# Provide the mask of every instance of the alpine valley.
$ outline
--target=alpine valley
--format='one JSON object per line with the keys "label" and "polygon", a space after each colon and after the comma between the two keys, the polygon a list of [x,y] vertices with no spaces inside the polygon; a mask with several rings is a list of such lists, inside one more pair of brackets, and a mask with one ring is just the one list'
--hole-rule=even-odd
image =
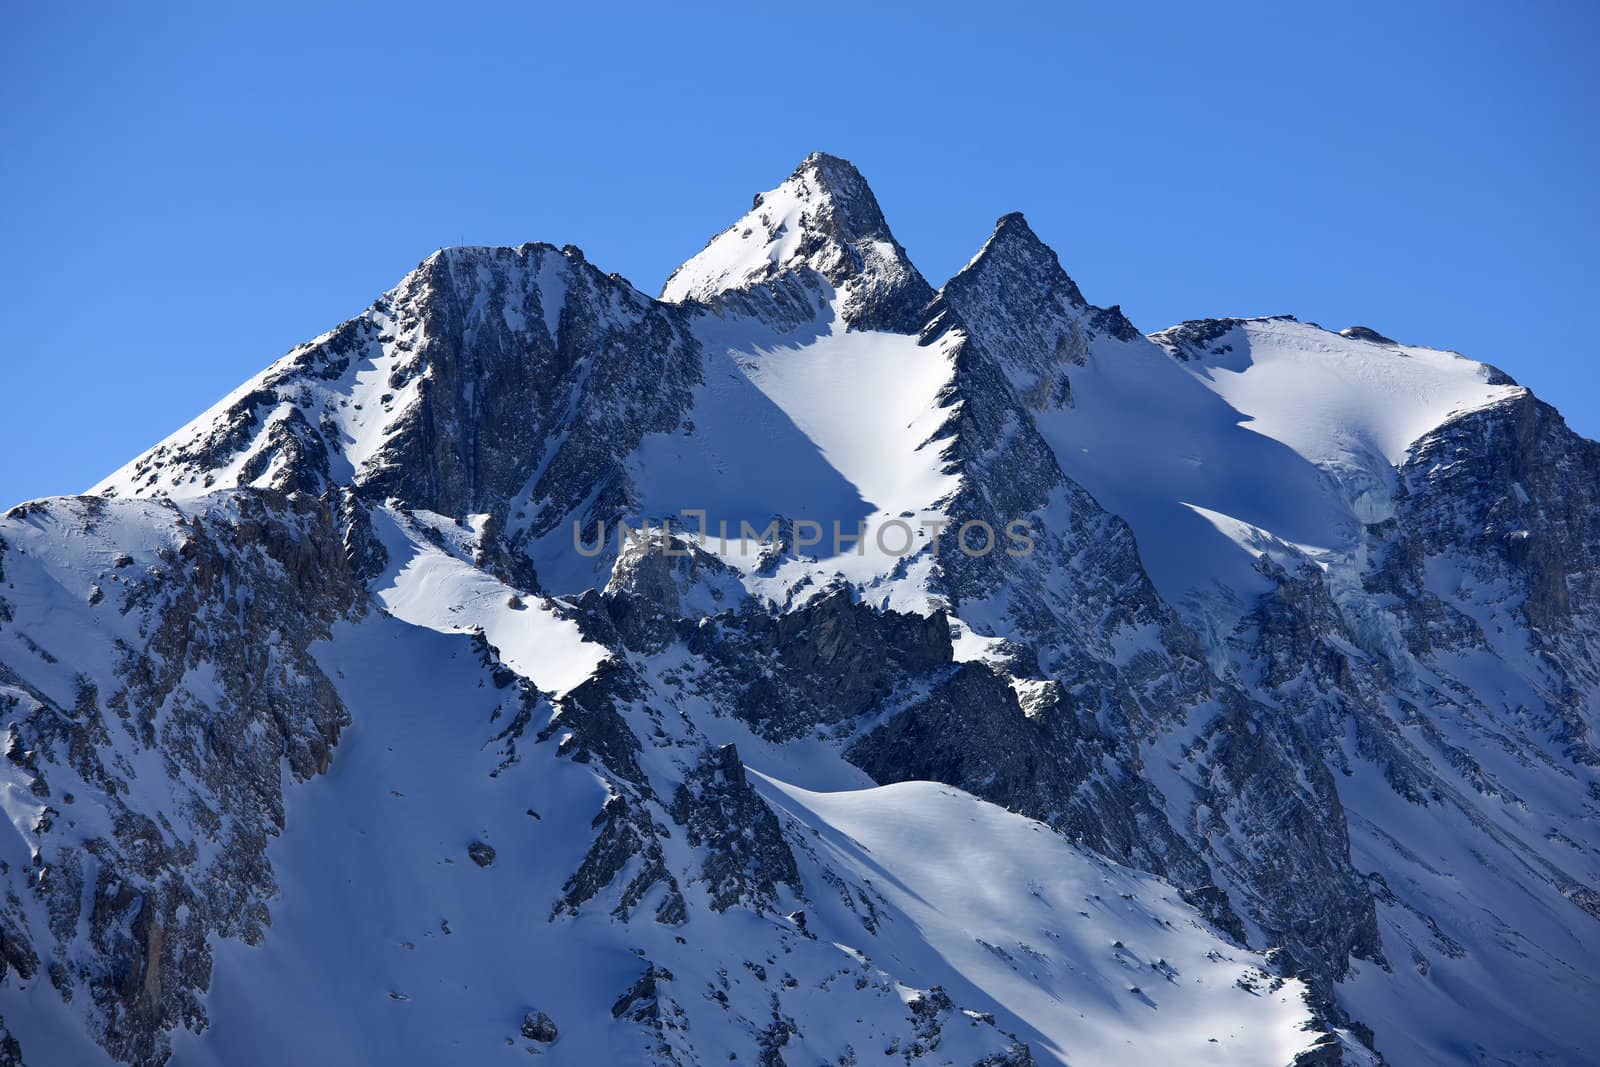
{"label": "alpine valley", "polygon": [[[1451,353],[1282,318],[1197,320],[1146,336],[1116,308],[1092,305],[1020,214],[1004,216],[968,265],[936,291],[916,270],[851,164],[816,154],[677,270],[653,299],[570,245],[437,251],[362,313],[293,351],[84,495],[26,502],[0,520],[0,1065],[562,1064],[1263,1064],[1580,1064],[1600,1056],[1600,451],[1501,370]],[[994,551],[957,550],[961,527],[996,531]],[[807,542],[810,522],[861,538]]]}

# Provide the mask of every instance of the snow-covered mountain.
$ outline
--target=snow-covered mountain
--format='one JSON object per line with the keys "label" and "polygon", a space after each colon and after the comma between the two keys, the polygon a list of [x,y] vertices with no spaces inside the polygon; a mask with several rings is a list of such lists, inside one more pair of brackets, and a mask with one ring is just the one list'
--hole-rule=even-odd
{"label": "snow-covered mountain", "polygon": [[1145,336],[1115,307],[1093,306],[1020,215],[1005,216],[969,264],[936,292],[915,268],[860,173],[842,159],[815,154],[647,297],[568,246],[438,251],[362,314],[293,351],[83,496],[28,502],[0,520],[0,802],[0,1064],[179,1063],[627,1063],[1583,1063],[1600,1040],[1600,747],[1600,449],[1496,368],[1354,327],[1337,333],[1289,318],[1203,320]]}

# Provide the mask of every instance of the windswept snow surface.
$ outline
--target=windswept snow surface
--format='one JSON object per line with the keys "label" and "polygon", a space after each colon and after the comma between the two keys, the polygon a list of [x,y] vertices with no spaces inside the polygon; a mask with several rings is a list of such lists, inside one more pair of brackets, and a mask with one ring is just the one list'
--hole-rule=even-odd
{"label": "windswept snow surface", "polygon": [[1375,452],[1391,465],[1402,463],[1412,442],[1453,416],[1513,395],[1520,387],[1496,381],[1492,368],[1451,352],[1351,338],[1290,319],[1263,319],[1242,323],[1228,353],[1187,364],[1187,368],[1244,416],[1249,429],[1286,444],[1318,467],[1331,470]]}
{"label": "windswept snow surface", "polygon": [[1413,441],[1453,415],[1515,394],[1519,387],[1495,383],[1491,368],[1451,353],[1358,340],[1290,319],[1242,320],[1181,360],[1141,337],[1127,342],[1105,337],[1095,340],[1082,368],[1068,368],[1073,405],[1036,413],[1037,422],[1066,473],[1134,527],[1142,559],[1159,590],[1202,629],[1228,628],[1240,604],[1271,587],[1253,568],[1268,542],[1322,561],[1353,549],[1364,525],[1388,516],[1395,468]]}
{"label": "windswept snow surface", "polygon": [[[1593,969],[1600,942],[1594,918],[1548,884],[1554,871],[1564,868],[1592,880],[1596,865],[1592,856],[1577,855],[1577,842],[1593,824],[1593,808],[1569,820],[1562,809],[1573,805],[1532,768],[1486,755],[1480,774],[1492,774],[1500,786],[1528,790],[1514,805],[1468,793],[1460,807],[1453,797],[1433,811],[1399,797],[1372,765],[1357,765],[1342,797],[1350,818],[1352,855],[1360,869],[1386,872],[1387,887],[1401,895],[1381,897],[1379,911],[1390,968],[1358,961],[1339,993],[1351,1012],[1380,1034],[1378,1048],[1394,1063],[1592,1063],[1600,982]],[[1407,901],[1423,901],[1423,915]],[[1485,837],[1502,847],[1483,848]],[[1527,802],[1537,795],[1537,807],[1530,812]]]}
{"label": "windswept snow surface", "polygon": [[[1140,1064],[1207,1063],[1282,1067],[1309,1043],[1302,985],[1261,978],[1258,957],[1223,942],[1199,923],[1171,886],[1075,848],[1046,827],[938,783],[914,782],[846,792],[818,793],[762,777],[766,798],[809,831],[815,857],[862,880],[882,896],[893,918],[871,949],[881,958],[951,975],[936,979],[950,988],[970,987],[1024,1026],[1037,1054],[1074,1064]],[[813,896],[822,901],[830,895],[819,885]]]}

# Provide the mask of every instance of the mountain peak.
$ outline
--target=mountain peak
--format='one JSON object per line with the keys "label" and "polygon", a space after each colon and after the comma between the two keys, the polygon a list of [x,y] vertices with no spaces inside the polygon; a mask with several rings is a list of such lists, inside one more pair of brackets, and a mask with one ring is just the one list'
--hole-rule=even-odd
{"label": "mountain peak", "polygon": [[814,152],[805,158],[791,175],[791,179],[805,182],[817,191],[819,200],[824,200],[831,205],[833,216],[832,221],[839,229],[839,235],[846,240],[855,241],[876,238],[893,239],[874,193],[860,171],[848,160],[822,152]]}
{"label": "mountain peak", "polygon": [[977,254],[940,290],[938,306],[953,310],[968,334],[1000,364],[1029,403],[1069,404],[1071,395],[1061,368],[1068,364],[1084,365],[1094,340],[1105,336],[1124,343],[1138,340],[1138,332],[1115,305],[1103,309],[1090,304],[1062,266],[1056,253],[1037,236],[1021,212],[1012,212],[997,219],[994,230]]}
{"label": "mountain peak", "polygon": [[814,151],[802,160],[796,169],[796,174],[811,167],[824,166],[830,166],[846,168],[859,177],[859,172],[851,162],[841,157],[820,151]]}
{"label": "mountain peak", "polygon": [[1037,241],[1038,239],[1029,225],[1023,212],[1019,211],[1013,211],[1002,216],[995,222],[995,234],[1009,233],[1027,237]]}
{"label": "mountain peak", "polygon": [[780,186],[756,196],[751,209],[733,225],[712,238],[705,248],[674,271],[663,287],[662,300],[716,304],[727,295],[780,284],[789,298],[800,297],[809,306],[817,294],[806,290],[819,275],[834,291],[821,296],[825,303],[831,298],[848,328],[911,332],[919,326],[918,314],[934,294],[890,230],[870,186],[852,163],[818,151],[806,157]]}
{"label": "mountain peak", "polygon": [[996,221],[994,231],[977,254],[949,284],[960,286],[975,281],[979,275],[998,279],[1001,275],[1024,274],[1032,285],[1041,285],[1076,308],[1086,306],[1087,302],[1076,284],[1062,267],[1055,251],[1042,241],[1032,229],[1021,211],[1005,214]]}

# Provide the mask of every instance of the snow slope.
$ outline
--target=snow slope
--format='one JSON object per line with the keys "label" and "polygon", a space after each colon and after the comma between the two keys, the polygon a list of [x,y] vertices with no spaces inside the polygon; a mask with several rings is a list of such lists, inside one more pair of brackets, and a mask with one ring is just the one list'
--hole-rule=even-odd
{"label": "snow slope", "polygon": [[1518,394],[1494,369],[1451,353],[1352,339],[1290,318],[1232,321],[1202,346],[1185,347],[1181,328],[1154,336],[1157,342],[1095,338],[1082,367],[1068,368],[1073,403],[1037,413],[1037,423],[1067,473],[1134,526],[1146,566],[1161,591],[1203,630],[1228,628],[1245,602],[1268,588],[1253,566],[1263,551],[1283,559],[1303,553],[1320,561],[1354,552],[1365,525],[1388,517],[1397,465],[1412,442],[1454,415]]}
{"label": "snow slope", "polygon": [[[320,654],[352,702],[353,727],[334,770],[296,792],[289,818],[298,829],[272,847],[283,892],[270,937],[255,949],[233,943],[220,948],[210,1030],[178,1041],[174,1059],[185,1064],[527,1062],[518,1026],[529,1009],[545,1010],[562,1027],[560,1040],[542,1051],[553,1063],[648,1063],[647,1043],[610,1008],[640,968],[638,952],[668,969],[701,1063],[749,1056],[748,1038],[735,1016],[764,985],[741,960],[797,979],[784,1010],[802,1021],[833,1017],[784,1050],[788,1062],[832,1061],[849,1047],[864,1058],[886,1052],[915,992],[940,985],[961,1008],[995,1014],[995,1026],[1030,1041],[1041,1062],[1159,1064],[1171,1061],[1282,1065],[1309,1042],[1302,988],[1265,975],[1260,958],[1216,938],[1167,885],[1075,849],[1038,824],[931,782],[821,794],[758,777],[801,860],[811,938],[795,937],[792,926],[735,914],[691,922],[683,945],[672,928],[639,922],[621,932],[604,914],[552,920],[547,907],[588,845],[587,823],[605,794],[588,770],[538,754],[494,776],[497,690],[477,687],[482,669],[461,639],[376,618],[342,633]],[[876,897],[876,929],[869,932],[839,894],[839,883]],[[836,1015],[830,974],[874,990]],[[939,1062],[963,1063],[964,1032],[950,1026]],[[721,970],[730,971],[733,1012],[695,990],[722,987]],[[494,865],[480,869],[464,851],[476,839],[496,847]]]}
{"label": "snow slope", "polygon": [[419,526],[450,529],[456,524],[425,512],[405,517],[388,508],[375,512],[378,534],[388,554],[389,568],[371,584],[378,602],[395,617],[412,624],[445,633],[465,631],[481,633],[504,662],[545,692],[560,697],[582,684],[609,655],[605,647],[586,641],[576,623],[565,617],[552,601],[516,590],[463,558],[469,550],[448,551],[429,542],[417,531]]}
{"label": "snow slope", "polygon": [[[644,491],[642,511],[648,515],[703,511],[707,532],[700,545],[746,573],[750,590],[782,604],[797,587],[843,580],[868,590],[895,583],[906,592],[881,594],[887,603],[923,604],[927,598],[916,585],[890,580],[927,537],[922,524],[947,518],[941,505],[958,487],[942,456],[949,439],[940,433],[951,410],[939,398],[953,373],[948,344],[923,345],[915,335],[849,330],[836,318],[777,338],[750,322],[705,316],[696,325],[709,371],[691,412],[692,433],[647,437],[632,469]],[[799,546],[772,576],[760,576],[761,552],[754,540],[741,547],[737,537],[746,525],[759,532],[775,517],[810,524],[811,546]],[[697,532],[702,518],[686,516],[683,526]]]}
{"label": "snow slope", "polygon": [[764,778],[765,795],[812,834],[815,855],[876,889],[893,917],[873,947],[875,956],[954,972],[946,985],[969,984],[1027,1028],[1036,1053],[1083,1064],[1285,1064],[1306,1046],[1303,988],[1263,977],[1255,960],[1210,936],[1168,885],[1076,850],[1043,826],[936,783],[914,782],[851,792],[817,793]]}
{"label": "snow slope", "polygon": [[[588,845],[588,823],[606,795],[603,785],[582,766],[542,759],[491,777],[503,755],[493,740],[505,721],[494,719],[506,694],[492,685],[468,640],[377,617],[338,635],[320,654],[351,701],[353,724],[333,770],[295,793],[287,816],[296,830],[276,844],[272,857],[282,891],[270,936],[255,949],[236,942],[221,946],[210,1004],[213,1025],[202,1035],[184,1035],[174,1044],[177,1063],[243,1065],[286,1063],[527,1063],[526,1042],[515,1041],[524,1013],[536,1006],[560,1021],[557,1062],[641,1062],[637,1036],[612,1021],[609,1003],[636,977],[637,961],[606,929],[551,924],[549,906]],[[465,851],[476,840],[496,848],[494,866],[481,869]]]}
{"label": "snow slope", "polygon": [[1319,467],[1333,471],[1352,461],[1365,467],[1368,453],[1374,453],[1390,466],[1401,464],[1412,442],[1451,417],[1513,395],[1519,389],[1491,368],[1455,353],[1346,336],[1290,319],[1249,320],[1213,341],[1213,354],[1218,347],[1230,350],[1188,361],[1187,368],[1245,417],[1247,428],[1282,442]]}

